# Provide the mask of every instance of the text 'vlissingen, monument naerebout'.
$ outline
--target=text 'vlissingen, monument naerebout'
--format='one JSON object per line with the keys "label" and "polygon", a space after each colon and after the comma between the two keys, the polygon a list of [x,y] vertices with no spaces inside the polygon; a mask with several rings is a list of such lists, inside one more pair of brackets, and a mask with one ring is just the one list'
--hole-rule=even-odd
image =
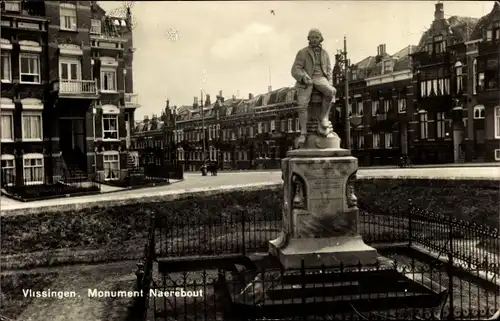
{"label": "text 'vlissingen, monument naerebout'", "polygon": [[[149,289],[149,296],[156,297],[203,297],[203,290],[187,290],[180,288],[182,289],[169,290]],[[117,297],[144,297],[144,291],[106,291],[95,289],[88,289],[88,297],[98,298]]]}

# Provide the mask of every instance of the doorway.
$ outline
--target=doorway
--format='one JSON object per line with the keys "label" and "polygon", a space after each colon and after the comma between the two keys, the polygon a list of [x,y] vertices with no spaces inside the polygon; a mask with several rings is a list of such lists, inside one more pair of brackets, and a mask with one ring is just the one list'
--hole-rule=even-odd
{"label": "doorway", "polygon": [[84,118],[61,118],[59,122],[60,136],[60,149],[67,165],[77,165],[81,170],[85,171],[87,162],[86,155],[86,142],[85,123]]}

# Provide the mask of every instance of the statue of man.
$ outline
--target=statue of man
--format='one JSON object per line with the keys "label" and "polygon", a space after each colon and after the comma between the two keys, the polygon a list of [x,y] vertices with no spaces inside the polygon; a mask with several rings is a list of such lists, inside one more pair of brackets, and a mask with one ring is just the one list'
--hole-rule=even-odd
{"label": "statue of man", "polygon": [[335,102],[336,89],[331,85],[332,77],[332,73],[331,62],[328,53],[322,48],[321,44],[324,40],[321,33],[318,29],[310,29],[308,36],[309,45],[298,52],[291,70],[291,74],[297,81],[295,86],[297,89],[298,95],[300,134],[298,142],[300,144],[305,142],[307,133],[308,107],[310,101],[313,87],[323,94],[323,99],[321,109],[318,115],[318,134],[325,136],[331,131],[331,123],[328,119],[328,115],[332,101]]}

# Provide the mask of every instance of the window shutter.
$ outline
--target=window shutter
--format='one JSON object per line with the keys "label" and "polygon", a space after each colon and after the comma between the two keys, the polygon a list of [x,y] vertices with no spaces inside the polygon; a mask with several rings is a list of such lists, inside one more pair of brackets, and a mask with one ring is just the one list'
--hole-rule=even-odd
{"label": "window shutter", "polygon": [[98,138],[102,138],[103,136],[103,130],[102,125],[103,127],[102,118],[103,115],[102,108],[96,108],[95,121],[95,137]]}

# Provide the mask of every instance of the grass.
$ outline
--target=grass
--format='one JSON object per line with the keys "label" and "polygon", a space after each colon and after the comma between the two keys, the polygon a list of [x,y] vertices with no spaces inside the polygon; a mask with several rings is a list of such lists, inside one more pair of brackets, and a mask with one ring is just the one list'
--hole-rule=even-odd
{"label": "grass", "polygon": [[53,282],[58,276],[58,272],[52,272],[50,273],[25,273],[6,275],[1,275],[1,307],[2,315],[12,319],[16,319],[24,309],[36,299],[24,296],[22,290],[25,289],[30,289],[33,291],[47,290]]}

